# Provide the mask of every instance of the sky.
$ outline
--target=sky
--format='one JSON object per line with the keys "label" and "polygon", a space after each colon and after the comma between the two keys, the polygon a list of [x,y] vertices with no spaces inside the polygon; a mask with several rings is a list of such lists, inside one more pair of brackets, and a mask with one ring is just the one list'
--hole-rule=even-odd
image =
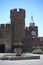
{"label": "sky", "polygon": [[41,36],[39,37],[43,36],[43,28],[42,30],[43,26],[43,0],[0,0],[0,24],[3,24],[10,23],[10,10],[13,9],[17,8],[19,11],[19,8],[25,9],[26,13],[25,22],[25,26],[28,26],[29,28],[29,24],[31,21],[31,17],[32,15],[36,26],[38,26],[38,36]]}

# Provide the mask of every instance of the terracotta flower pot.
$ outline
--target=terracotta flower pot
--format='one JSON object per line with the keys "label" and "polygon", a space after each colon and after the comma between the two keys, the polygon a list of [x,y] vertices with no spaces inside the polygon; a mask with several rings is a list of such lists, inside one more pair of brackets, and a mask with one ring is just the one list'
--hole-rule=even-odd
{"label": "terracotta flower pot", "polygon": [[14,50],[15,54],[16,52],[17,54],[22,52],[22,49],[20,48],[15,48]]}

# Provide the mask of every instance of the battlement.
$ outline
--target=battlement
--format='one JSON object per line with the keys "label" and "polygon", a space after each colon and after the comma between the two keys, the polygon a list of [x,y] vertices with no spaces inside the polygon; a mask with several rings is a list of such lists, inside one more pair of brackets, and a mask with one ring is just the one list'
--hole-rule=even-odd
{"label": "battlement", "polygon": [[11,24],[0,24],[0,28],[9,28]]}
{"label": "battlement", "polygon": [[10,18],[14,17],[18,18],[16,17],[20,17],[25,18],[25,10],[23,9],[19,9],[19,11],[16,10],[18,9],[14,9],[10,10]]}

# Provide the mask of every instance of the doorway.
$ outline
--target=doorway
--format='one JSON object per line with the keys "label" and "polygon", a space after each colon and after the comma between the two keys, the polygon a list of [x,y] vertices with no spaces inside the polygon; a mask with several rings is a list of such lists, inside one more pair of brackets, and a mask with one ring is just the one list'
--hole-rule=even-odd
{"label": "doorway", "polygon": [[0,53],[4,53],[5,51],[5,46],[6,45],[2,44],[0,46]]}

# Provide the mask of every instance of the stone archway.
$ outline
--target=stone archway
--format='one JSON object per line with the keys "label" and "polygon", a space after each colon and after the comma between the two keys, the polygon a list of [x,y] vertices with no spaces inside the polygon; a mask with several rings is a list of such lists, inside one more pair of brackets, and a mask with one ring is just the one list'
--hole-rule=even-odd
{"label": "stone archway", "polygon": [[4,44],[0,44],[0,53],[4,53],[5,51],[5,45]]}

